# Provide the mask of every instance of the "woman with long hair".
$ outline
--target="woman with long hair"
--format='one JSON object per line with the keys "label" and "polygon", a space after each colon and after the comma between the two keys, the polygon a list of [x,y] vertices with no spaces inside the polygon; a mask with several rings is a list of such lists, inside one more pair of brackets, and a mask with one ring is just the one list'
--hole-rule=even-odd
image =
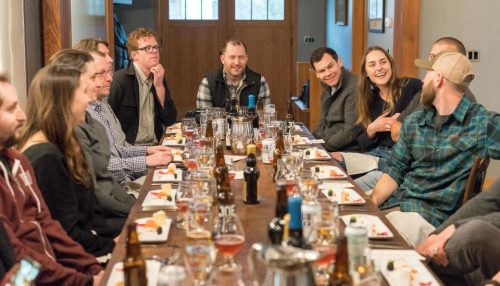
{"label": "woman with long hair", "polygon": [[30,86],[27,104],[27,119],[24,133],[21,137],[18,147],[32,163],[35,173],[37,182],[53,218],[59,221],[68,234],[76,241],[80,243],[86,251],[96,256],[101,256],[111,252],[115,244],[112,238],[105,238],[93,233],[93,216],[95,204],[95,196],[93,192],[91,176],[82,151],[73,131],[74,127],[84,121],[86,108],[91,99],[91,87],[89,81],[83,75],[93,67],[89,61],[85,69],[80,70],[68,65],[54,65],[45,67],[37,73]]}
{"label": "woman with long hair", "polygon": [[[393,58],[383,48],[376,46],[368,48],[364,54],[361,66],[361,73],[358,83],[358,94],[357,103],[358,119],[354,131],[356,135],[357,141],[363,153],[378,157],[378,169],[382,171],[389,156],[394,142],[391,138],[390,130],[392,125],[396,120],[399,115],[411,101],[415,94],[421,91],[422,85],[421,79],[413,78],[403,78],[398,76]],[[365,186],[363,184],[364,180],[361,178],[356,181],[361,182],[360,187],[366,191],[372,188],[375,185]]]}

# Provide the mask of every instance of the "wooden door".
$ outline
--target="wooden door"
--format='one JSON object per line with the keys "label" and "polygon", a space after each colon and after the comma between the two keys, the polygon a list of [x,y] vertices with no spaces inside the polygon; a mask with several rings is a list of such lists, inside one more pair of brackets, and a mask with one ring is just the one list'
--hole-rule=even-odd
{"label": "wooden door", "polygon": [[278,112],[283,116],[286,112],[286,102],[291,97],[294,71],[295,46],[293,42],[295,32],[293,16],[296,0],[290,1],[285,1],[285,21],[234,21],[234,0],[219,0],[219,20],[168,20],[168,0],[161,0],[158,10],[159,26],[162,43],[161,61],[165,68],[170,90],[178,110],[178,120],[187,112],[196,108],[196,96],[199,84],[204,75],[220,66],[219,53],[221,47],[228,38],[237,38],[243,40],[248,47],[249,59],[248,63],[249,67],[263,75],[267,79],[270,86],[272,102],[276,104]]}

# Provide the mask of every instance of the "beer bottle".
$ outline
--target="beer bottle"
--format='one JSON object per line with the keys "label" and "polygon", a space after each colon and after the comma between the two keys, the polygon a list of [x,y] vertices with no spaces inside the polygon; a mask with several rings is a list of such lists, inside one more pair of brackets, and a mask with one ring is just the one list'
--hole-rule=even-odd
{"label": "beer bottle", "polygon": [[245,181],[243,185],[244,201],[245,204],[259,204],[258,197],[257,182],[260,175],[259,169],[256,166],[256,158],[254,153],[249,153],[247,159],[247,166],[244,171],[244,177]]}
{"label": "beer bottle", "polygon": [[143,286],[147,285],[146,268],[145,260],[143,259],[141,251],[141,245],[139,241],[137,230],[137,226],[135,222],[133,222],[128,225],[128,230],[126,246],[126,255],[124,261],[124,281],[126,286]]}
{"label": "beer bottle", "polygon": [[344,235],[340,235],[337,240],[337,244],[338,248],[337,249],[336,259],[333,272],[330,276],[328,285],[333,286],[352,286],[353,284],[352,278],[349,273],[348,254],[347,237]]}
{"label": "beer bottle", "polygon": [[279,129],[278,134],[276,141],[275,148],[273,154],[273,161],[272,163],[274,171],[273,174],[273,182],[275,182],[275,178],[278,170],[278,163],[281,158],[284,151],[284,146],[283,131]]}
{"label": "beer bottle", "polygon": [[288,213],[290,214],[289,231],[289,237],[288,244],[297,247],[302,247],[303,245],[302,218],[302,196],[295,187],[294,190],[288,197]]}
{"label": "beer bottle", "polygon": [[235,214],[235,210],[234,195],[231,190],[228,169],[223,167],[220,174],[221,183],[219,185],[219,189],[217,193],[218,213],[219,217],[223,217],[232,216]]}
{"label": "beer bottle", "polygon": [[255,109],[255,95],[251,94],[248,98],[248,106],[249,110],[248,111],[248,116],[252,118],[253,134],[253,138],[252,142],[257,142],[259,138],[258,139],[259,133],[259,117]]}
{"label": "beer bottle", "polygon": [[293,126],[292,126],[294,121],[295,121],[294,119],[292,107],[292,102],[290,99],[287,104],[288,104],[287,108],[287,112],[285,116],[285,124],[286,132],[291,134],[294,131],[289,129],[293,128]]}
{"label": "beer bottle", "polygon": [[228,168],[225,162],[224,155],[224,148],[222,144],[218,144],[216,148],[215,160],[215,166],[213,171],[216,182],[217,187],[215,196],[217,200],[217,195],[221,187],[222,181],[222,173],[224,172],[228,172]]}
{"label": "beer bottle", "polygon": [[205,134],[205,144],[213,150],[215,143],[216,140],[215,139],[213,131],[213,126],[212,121],[211,119],[207,119]]}
{"label": "beer bottle", "polygon": [[273,244],[281,244],[282,240],[284,239],[288,239],[288,234],[284,237],[285,225],[287,228],[287,224],[284,220],[284,217],[287,213],[288,210],[287,187],[286,183],[283,181],[281,181],[276,184],[276,193],[277,197],[275,211],[275,216],[269,224],[268,229],[268,234],[270,239]]}

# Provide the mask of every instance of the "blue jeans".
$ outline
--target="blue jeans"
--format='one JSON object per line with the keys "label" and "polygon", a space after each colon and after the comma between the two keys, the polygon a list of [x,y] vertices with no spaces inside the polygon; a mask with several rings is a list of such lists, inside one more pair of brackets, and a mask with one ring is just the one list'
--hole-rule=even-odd
{"label": "blue jeans", "polygon": [[358,178],[354,180],[363,191],[363,192],[367,192],[373,189],[383,173],[379,170],[373,170]]}
{"label": "blue jeans", "polygon": [[383,170],[385,166],[387,161],[390,157],[391,153],[391,148],[383,146],[378,146],[371,149],[364,153],[374,156],[379,157],[378,168],[378,170]]}

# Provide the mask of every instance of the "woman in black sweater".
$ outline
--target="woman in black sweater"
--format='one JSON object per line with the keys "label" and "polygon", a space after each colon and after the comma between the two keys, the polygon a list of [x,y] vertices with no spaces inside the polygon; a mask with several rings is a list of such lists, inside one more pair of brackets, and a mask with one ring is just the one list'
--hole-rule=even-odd
{"label": "woman in black sweater", "polygon": [[92,187],[90,174],[82,151],[72,129],[85,119],[85,110],[95,91],[95,84],[92,76],[95,72],[95,65],[91,56],[86,53],[82,55],[85,62],[84,68],[80,70],[68,65],[55,65],[46,67],[40,70],[35,77],[30,87],[27,105],[27,118],[25,132],[20,140],[19,148],[31,162],[34,168],[37,182],[53,218],[59,221],[69,235],[83,246],[86,251],[96,256],[101,256],[111,252],[115,244],[112,238],[105,238],[93,233],[94,223],[93,213],[96,202]]}

